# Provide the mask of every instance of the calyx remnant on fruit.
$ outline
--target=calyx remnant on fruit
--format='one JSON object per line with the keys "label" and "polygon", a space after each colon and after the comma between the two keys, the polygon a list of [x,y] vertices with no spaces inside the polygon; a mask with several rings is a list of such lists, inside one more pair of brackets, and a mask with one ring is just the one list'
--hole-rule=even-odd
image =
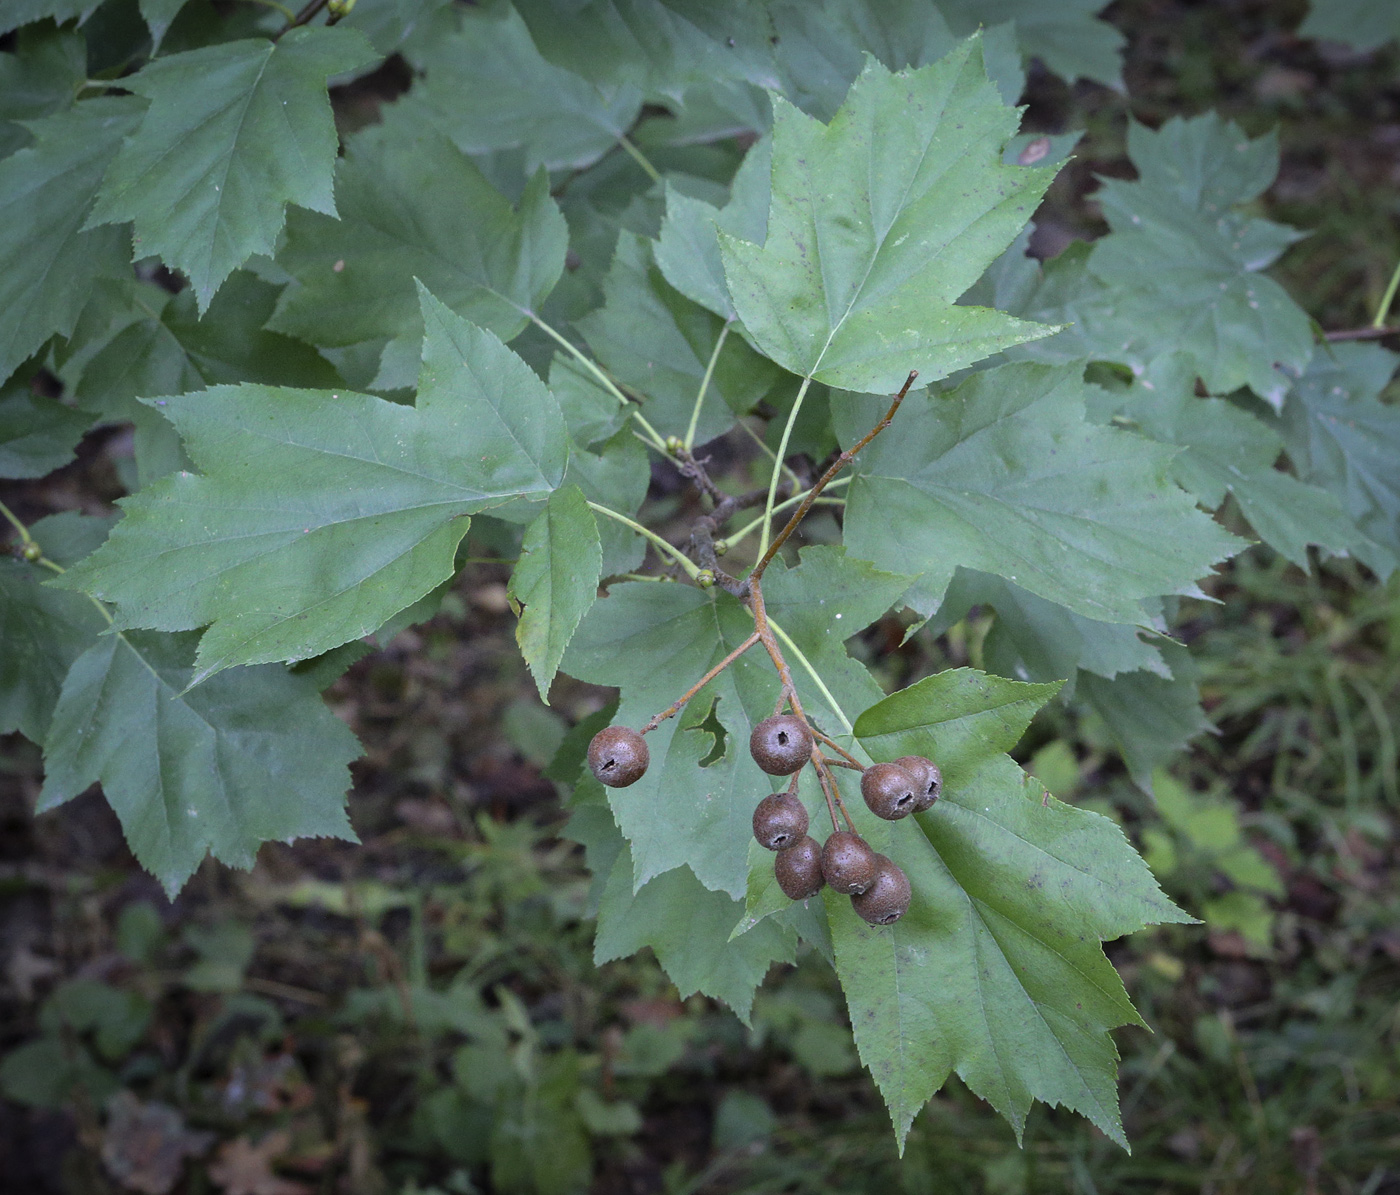
{"label": "calyx remnant on fruit", "polygon": [[640,733],[627,727],[612,726],[599,731],[590,742],[587,754],[588,764],[594,776],[603,784],[610,787],[625,787],[634,783],[644,775],[649,764],[649,750]]}
{"label": "calyx remnant on fruit", "polygon": [[894,760],[895,764],[905,769],[915,782],[915,800],[913,812],[924,812],[935,804],[941,795],[942,781],[941,770],[931,760],[921,756],[904,756]]}
{"label": "calyx remnant on fruit", "polygon": [[751,732],[750,749],[753,759],[763,771],[771,775],[790,775],[800,770],[810,757],[813,745],[812,735],[804,719],[793,715],[774,715],[760,721]]}
{"label": "calyx remnant on fruit", "polygon": [[860,789],[867,806],[878,816],[886,820],[898,820],[913,812],[916,804],[917,792],[915,780],[903,767],[893,763],[876,763],[865,770],[861,777]]}
{"label": "calyx remnant on fruit", "polygon": [[805,836],[794,845],[778,852],[775,862],[775,875],[780,888],[791,900],[803,900],[816,895],[823,886],[822,848],[813,837]]}
{"label": "calyx remnant on fruit", "polygon": [[827,839],[821,854],[821,869],[826,882],[834,891],[853,896],[865,891],[874,880],[877,856],[871,847],[855,833],[835,830]]}
{"label": "calyx remnant on fruit", "polygon": [[907,876],[901,868],[884,855],[876,855],[874,876],[869,886],[863,893],[852,896],[852,907],[861,918],[872,925],[888,925],[898,920],[908,910],[911,899],[911,888]]}
{"label": "calyx remnant on fruit", "polygon": [[794,792],[773,793],[760,801],[753,814],[753,828],[755,837],[760,844],[770,850],[781,851],[794,845],[807,835],[809,823],[807,810]]}

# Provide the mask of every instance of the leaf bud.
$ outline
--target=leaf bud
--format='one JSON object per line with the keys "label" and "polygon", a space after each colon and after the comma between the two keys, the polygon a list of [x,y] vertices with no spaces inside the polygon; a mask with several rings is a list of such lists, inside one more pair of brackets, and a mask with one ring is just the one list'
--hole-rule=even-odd
{"label": "leaf bud", "polygon": [[703,589],[707,589],[713,587],[716,582],[715,572],[709,569],[700,569],[697,574],[695,579],[698,586]]}
{"label": "leaf bud", "polygon": [[684,442],[680,437],[672,435],[665,438],[665,447],[667,451],[673,455],[679,454],[684,448]]}
{"label": "leaf bud", "polygon": [[40,545],[32,540],[25,544],[22,550],[22,555],[25,560],[32,563],[40,560],[43,555]]}

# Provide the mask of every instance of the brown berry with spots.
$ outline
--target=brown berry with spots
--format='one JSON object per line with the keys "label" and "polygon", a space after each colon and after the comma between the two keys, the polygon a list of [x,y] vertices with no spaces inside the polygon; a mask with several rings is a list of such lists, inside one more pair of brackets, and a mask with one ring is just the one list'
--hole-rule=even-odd
{"label": "brown berry with spots", "polygon": [[870,885],[863,893],[852,896],[852,907],[861,918],[871,925],[881,926],[893,924],[907,912],[911,902],[911,887],[905,872],[885,855],[877,855],[875,873]]}
{"label": "brown berry with spots", "polygon": [[883,819],[893,821],[907,816],[914,811],[916,802],[916,786],[914,778],[902,767],[894,763],[877,763],[866,769],[861,776],[860,789],[865,802],[872,812]]}
{"label": "brown berry with spots", "polygon": [[822,851],[821,862],[822,872],[827,884],[835,891],[847,895],[854,895],[865,891],[874,879],[878,856],[868,844],[856,834],[846,831],[835,831],[827,839]]}
{"label": "brown berry with spots", "polygon": [[768,850],[781,851],[793,846],[808,834],[809,820],[806,809],[796,794],[788,792],[770,794],[761,800],[755,810],[752,823],[756,840]]}
{"label": "brown berry with spots", "polygon": [[614,726],[599,731],[590,742],[587,754],[588,765],[593,775],[605,786],[622,788],[633,784],[643,776],[649,764],[649,750],[642,736],[631,728]]}
{"label": "brown berry with spots", "polygon": [[941,794],[942,782],[941,770],[931,760],[921,756],[904,756],[893,761],[908,772],[915,782],[915,803],[912,812],[923,812],[932,807],[938,800]]}
{"label": "brown berry with spots", "polygon": [[794,715],[774,715],[764,719],[755,726],[751,734],[750,749],[753,759],[765,773],[778,776],[787,776],[799,771],[811,756],[813,741],[809,727],[803,719]]}
{"label": "brown berry with spots", "polygon": [[775,876],[782,891],[792,900],[804,900],[816,895],[823,886],[822,849],[815,839],[809,836],[801,838],[795,845],[778,852],[775,862]]}

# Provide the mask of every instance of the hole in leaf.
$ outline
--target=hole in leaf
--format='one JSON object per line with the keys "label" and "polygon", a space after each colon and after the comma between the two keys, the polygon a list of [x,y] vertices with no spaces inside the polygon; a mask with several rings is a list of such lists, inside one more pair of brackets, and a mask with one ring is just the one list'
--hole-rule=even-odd
{"label": "hole in leaf", "polygon": [[723,759],[726,754],[728,732],[716,714],[719,698],[715,698],[711,703],[703,719],[687,727],[686,729],[711,735],[714,740],[711,749],[700,761],[700,767],[709,767]]}

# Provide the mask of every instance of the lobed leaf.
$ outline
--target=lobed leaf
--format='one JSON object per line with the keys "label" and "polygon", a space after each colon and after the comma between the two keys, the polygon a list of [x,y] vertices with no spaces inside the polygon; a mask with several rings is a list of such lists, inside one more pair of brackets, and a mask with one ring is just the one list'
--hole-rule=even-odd
{"label": "lobed leaf", "polygon": [[463,516],[519,498],[543,498],[563,479],[568,440],[558,407],[538,378],[493,335],[469,324],[424,291],[425,336],[418,405],[410,408],[367,396],[244,385],[155,401],[179,431],[200,475],[182,474],[162,479],[122,504],[127,515],[105,546],[55,584],[88,590],[117,605],[122,625],[181,631],[212,623],[201,641],[194,681],[236,664],[305,659],[369,633],[452,575],[455,549],[468,528]]}
{"label": "lobed leaf", "polygon": [[[41,583],[50,575],[34,564],[0,558],[0,643],[5,644],[0,656],[0,734],[17,730],[35,743],[43,743],[65,677],[74,661],[86,650],[107,625],[96,606],[83,595],[57,591]],[[38,520],[29,530],[48,558],[61,562],[70,558],[64,551],[65,542],[95,526],[98,540],[106,530],[106,521],[67,513]]]}
{"label": "lobed leaf", "polygon": [[747,332],[761,351],[794,373],[860,392],[894,391],[912,369],[930,381],[1003,349],[1053,331],[986,309],[956,306],[955,301],[1024,226],[1055,170],[1003,166],[1001,145],[1015,132],[1017,113],[1002,104],[982,65],[980,43],[975,37],[932,66],[895,75],[871,60],[828,127],[777,100],[773,145],[773,191],[766,239],[762,247],[721,233],[721,251],[730,295]]}
{"label": "lobed leaf", "polygon": [[7,315],[0,327],[0,378],[6,378],[53,334],[69,334],[98,278],[128,272],[129,236],[125,229],[83,227],[99,183],[125,135],[140,119],[141,101],[133,97],[87,100],[67,111],[25,124],[35,142],[0,161],[0,307]]}
{"label": "lobed leaf", "polygon": [[[761,648],[753,648],[697,694],[683,711],[646,736],[652,763],[643,778],[627,788],[609,790],[608,801],[631,851],[637,886],[685,864],[704,886],[742,900],[749,884],[749,865],[744,844],[751,838],[753,809],[774,783],[750,758],[748,744],[753,725],[771,713],[778,694],[777,674]],[[752,617],[724,591],[634,582],[616,585],[590,609],[569,646],[562,668],[576,678],[621,689],[616,724],[638,727],[665,708],[752,632]],[[784,628],[828,685],[824,694],[800,664],[794,677],[802,701],[817,724],[829,733],[841,734],[844,715],[831,708],[827,693],[852,710],[878,700],[882,691],[864,668],[847,657],[842,643],[888,609],[907,585],[910,578],[885,573],[834,548],[810,548],[797,568],[785,570],[777,561],[765,579],[765,597],[773,622]]]}
{"label": "lobed leaf", "polygon": [[1172,467],[1174,478],[1208,509],[1217,509],[1229,492],[1258,535],[1296,565],[1308,569],[1308,545],[1315,544],[1338,554],[1353,551],[1365,557],[1386,551],[1363,535],[1335,495],[1275,468],[1284,440],[1253,415],[1223,399],[1195,398],[1195,367],[1183,354],[1172,354],[1151,363],[1129,392],[1120,412],[1156,440],[1183,446]]}
{"label": "lobed leaf", "polygon": [[135,633],[103,635],[74,662],[65,679],[45,741],[46,780],[36,809],[47,812],[99,781],[137,860],[156,876],[172,899],[209,851],[227,865],[251,868],[260,842],[321,835],[356,840],[345,813],[344,795],[349,783],[348,762],[360,753],[354,735],[325,708],[313,684],[275,665],[231,671],[190,692],[194,637]]}
{"label": "lobed leaf", "polygon": [[361,35],[342,29],[301,27],[276,40],[254,39],[230,42],[157,58],[123,81],[124,87],[151,101],[139,128],[129,136],[107,173],[86,227],[134,220],[137,258],[156,255],[189,277],[202,313],[225,278],[254,254],[272,254],[289,202],[334,216],[331,181],[338,143],[326,90],[326,78],[373,62],[375,53]]}
{"label": "lobed leaf", "polygon": [[[1193,593],[1195,579],[1237,549],[1238,541],[1196,509],[1190,497],[1169,480],[1172,451],[1142,438],[1084,421],[1085,390],[1079,365],[1060,368],[1018,363],[976,373],[950,392],[927,401],[916,396],[902,406],[890,428],[859,456],[848,495],[845,530],[848,549],[885,567],[922,575],[905,600],[923,614],[936,610],[958,566],[993,573],[1091,620],[1132,623],[1143,621],[1142,599],[1165,593]],[[842,442],[852,442],[870,425],[867,402],[849,398],[838,408],[837,423]]]}
{"label": "lobed leaf", "polygon": [[[641,237],[624,232],[619,239],[613,263],[604,284],[605,306],[575,323],[606,368],[621,382],[646,396],[642,409],[647,419],[662,435],[686,435],[697,395],[725,322],[672,289],[653,262],[649,243]],[[696,443],[706,443],[731,429],[738,414],[747,413],[782,376],[777,368],[748,347],[740,336],[728,335],[716,361],[696,427]]]}
{"label": "lobed leaf", "polygon": [[598,966],[649,946],[684,998],[698,991],[727,1003],[746,1023],[755,991],[774,962],[794,962],[796,941],[791,931],[770,920],[754,932],[735,939],[732,934],[744,911],[741,903],[701,885],[688,867],[682,865],[638,887],[633,884],[634,865],[626,842],[613,819],[601,786],[589,776],[577,788],[567,835],[585,845],[589,868],[594,874],[598,925],[593,958]]}
{"label": "lobed leaf", "polygon": [[336,175],[340,219],[295,210],[289,219],[286,244],[278,259],[298,283],[284,292],[269,327],[320,345],[344,346],[389,338],[385,370],[397,359],[401,371],[388,375],[382,389],[411,384],[413,374],[400,375],[416,355],[422,328],[415,278],[459,314],[508,341],[519,333],[556,284],[563,270],[569,234],[542,173],[530,181],[516,212],[474,164],[441,135],[396,106],[386,109],[384,121],[352,138]]}
{"label": "lobed leaf", "polygon": [[606,84],[597,84],[547,61],[536,48],[529,29],[509,4],[495,3],[456,13],[457,29],[433,39],[418,56],[427,76],[408,101],[420,119],[431,123],[467,155],[514,148],[523,152],[526,171],[585,168],[616,146],[635,120],[643,99],[637,87],[610,75]]}
{"label": "lobed leaf", "polygon": [[1400,406],[1382,401],[1379,396],[1394,375],[1398,357],[1376,345],[1337,344],[1317,353],[1307,372],[1294,385],[1275,424],[1302,479],[1335,495],[1359,528],[1380,550],[1359,548],[1358,553],[1378,574],[1389,575],[1400,556],[1400,477],[1394,465],[1400,457]]}
{"label": "lobed leaf", "polygon": [[1033,1100],[1064,1105],[1085,1115],[1108,1136],[1126,1146],[1116,1101],[1116,1053],[1107,1030],[1141,1022],[1098,943],[1155,923],[1189,921],[1167,898],[1112,820],[1050,799],[1003,754],[1057,686],[1020,684],[961,668],[928,678],[868,709],[856,723],[856,735],[876,760],[921,753],[938,762],[944,773],[944,796],[929,812],[896,824],[880,822],[854,802],[850,803],[862,835],[906,870],[914,892],[910,911],[890,928],[865,925],[841,897],[826,896],[838,969],[847,995],[858,1048],[886,1100],[901,1144],[917,1111],[953,1072],[1011,1122],[1019,1137]]}

